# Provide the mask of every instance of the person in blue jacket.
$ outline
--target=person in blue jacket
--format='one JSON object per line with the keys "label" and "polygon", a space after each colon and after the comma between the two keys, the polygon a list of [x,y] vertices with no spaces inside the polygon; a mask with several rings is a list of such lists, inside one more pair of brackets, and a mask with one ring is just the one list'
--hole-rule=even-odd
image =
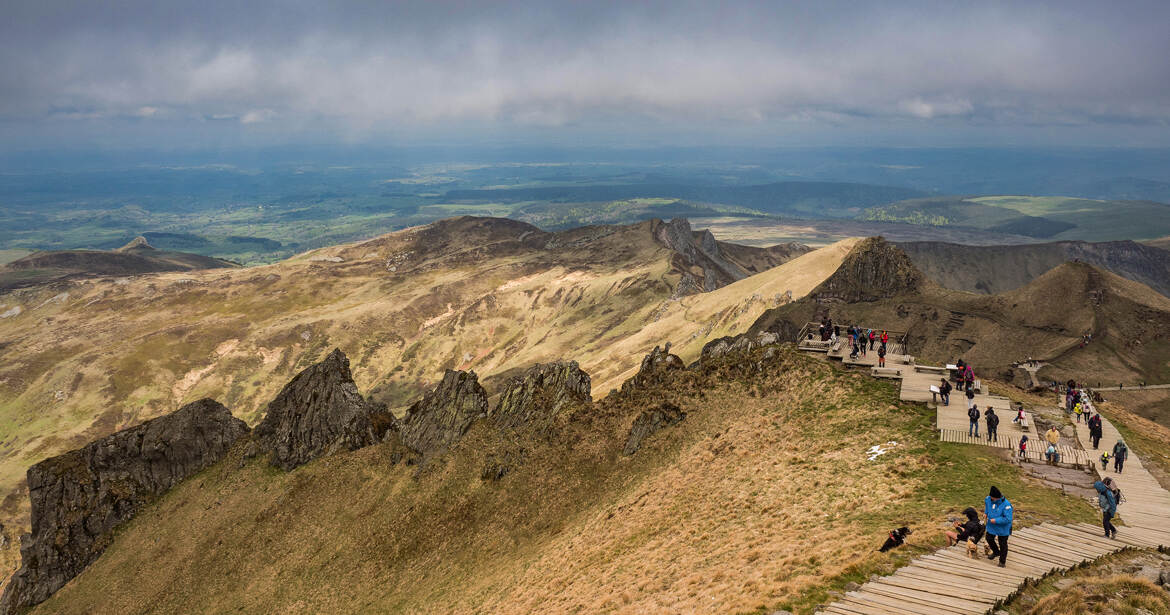
{"label": "person in blue jacket", "polygon": [[987,559],[994,560],[997,556],[999,559],[998,567],[1005,567],[1008,550],[1008,538],[1011,533],[1013,517],[1012,505],[995,486],[991,486],[989,495],[985,500],[985,505],[987,544],[991,552]]}
{"label": "person in blue jacket", "polygon": [[1102,522],[1106,538],[1116,538],[1116,529],[1111,522],[1112,517],[1116,514],[1116,502],[1112,491],[1101,481],[1095,481],[1094,487],[1098,493],[1098,499],[1099,505],[1102,511]]}

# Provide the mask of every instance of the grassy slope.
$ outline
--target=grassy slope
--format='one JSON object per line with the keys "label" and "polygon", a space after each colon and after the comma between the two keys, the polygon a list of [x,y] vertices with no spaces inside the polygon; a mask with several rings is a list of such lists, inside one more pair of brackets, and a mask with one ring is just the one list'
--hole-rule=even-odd
{"label": "grassy slope", "polygon": [[[797,297],[816,280],[791,283],[769,272],[711,302],[697,299],[669,301],[677,276],[669,272],[670,252],[652,241],[646,224],[623,228],[573,232],[564,237],[585,242],[553,251],[519,249],[514,232],[470,227],[453,234],[452,245],[437,249],[417,232],[405,231],[365,242],[305,254],[275,265],[236,270],[190,272],[82,281],[63,289],[37,289],[5,295],[4,306],[21,305],[21,315],[0,320],[4,359],[0,364],[0,497],[18,489],[28,465],[208,395],[222,401],[242,418],[255,423],[266,404],[293,375],[337,346],[353,358],[357,383],[378,399],[401,406],[439,379],[444,368],[474,369],[491,386],[492,379],[538,362],[573,357],[593,375],[596,395],[620,383],[652,346],[669,340],[688,343],[685,356],[695,357],[705,338],[694,334],[712,324],[750,323],[767,305],[750,297],[759,291],[766,298],[790,289]],[[0,508],[0,522],[15,527],[26,525],[26,500],[10,497]],[[813,259],[795,278],[830,274],[840,260],[832,251]],[[659,316],[655,336],[636,336]],[[313,259],[342,257],[339,263]],[[703,308],[693,318],[690,306]]]}
{"label": "grassy slope", "polygon": [[[574,445],[526,440],[527,459],[497,484],[479,480],[483,461],[501,452],[501,440],[486,424],[478,424],[444,462],[417,475],[415,467],[391,466],[384,445],[326,458],[287,474],[233,457],[178,487],[129,524],[99,561],[35,613],[85,613],[98,597],[111,612],[264,612],[557,613],[756,612],[784,606],[806,614],[835,587],[887,570],[943,543],[940,527],[963,507],[980,503],[992,482],[1014,500],[1022,525],[1047,519],[1092,520],[1088,503],[1026,481],[1014,466],[987,449],[941,443],[933,438],[933,413],[920,405],[900,403],[893,385],[844,371],[786,347],[770,360],[759,349],[745,362],[719,361],[632,396],[616,395],[569,421]],[[687,420],[652,437],[634,457],[619,456],[631,419],[651,401],[677,402],[688,414]],[[888,529],[905,524],[916,529],[909,546],[888,556],[875,551]],[[897,440],[891,453],[867,462],[866,448]]]}

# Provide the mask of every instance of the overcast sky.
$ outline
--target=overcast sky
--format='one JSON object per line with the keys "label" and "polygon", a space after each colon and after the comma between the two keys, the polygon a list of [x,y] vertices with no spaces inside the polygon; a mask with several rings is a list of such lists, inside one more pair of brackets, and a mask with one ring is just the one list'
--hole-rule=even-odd
{"label": "overcast sky", "polygon": [[590,140],[613,143],[672,142],[953,144],[1038,143],[1170,145],[1170,2],[824,2],[687,3],[679,2],[361,2],[229,1],[70,2],[7,0],[0,7],[0,147],[100,144],[166,145],[213,142],[240,144],[306,140],[349,142],[443,139]]}

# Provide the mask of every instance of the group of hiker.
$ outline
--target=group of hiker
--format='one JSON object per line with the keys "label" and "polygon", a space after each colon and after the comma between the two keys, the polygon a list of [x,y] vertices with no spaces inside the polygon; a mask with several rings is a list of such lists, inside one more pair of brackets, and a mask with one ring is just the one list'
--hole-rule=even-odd
{"label": "group of hiker", "polygon": [[879,332],[873,329],[864,329],[856,325],[851,325],[846,333],[849,337],[851,346],[850,359],[855,360],[860,356],[867,356],[867,351],[872,351],[877,345],[878,367],[885,367],[885,360],[889,338],[888,330]]}
{"label": "group of hiker", "polygon": [[[1080,423],[1083,418],[1088,427],[1090,439],[1094,450],[1098,450],[1100,442],[1103,436],[1103,422],[1099,413],[1094,413],[1090,393],[1073,380],[1069,380],[1066,385],[1065,410],[1075,416],[1076,422]],[[1115,443],[1112,450],[1107,450],[1102,453],[1100,459],[1102,470],[1107,470],[1112,461],[1115,473],[1122,473],[1124,464],[1128,457],[1128,446],[1120,437]]]}
{"label": "group of hiker", "polygon": [[993,408],[989,406],[981,415],[978,405],[969,403],[968,416],[970,421],[968,437],[980,438],[979,429],[979,423],[981,416],[985,422],[987,439],[990,442],[996,442],[998,436],[997,432],[1000,419]]}
{"label": "group of hiker", "polygon": [[1013,506],[995,485],[991,487],[984,503],[984,518],[987,523],[981,523],[977,511],[971,506],[963,511],[967,521],[955,521],[954,530],[946,533],[949,545],[967,541],[969,550],[974,553],[974,546],[986,535],[989,560],[999,559],[998,566],[1005,567],[1008,553],[1008,539],[1012,533],[1013,515]]}

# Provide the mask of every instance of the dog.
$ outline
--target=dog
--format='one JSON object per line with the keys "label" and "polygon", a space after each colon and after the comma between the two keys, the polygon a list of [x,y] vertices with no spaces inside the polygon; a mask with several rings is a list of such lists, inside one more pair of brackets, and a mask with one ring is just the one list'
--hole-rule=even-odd
{"label": "dog", "polygon": [[880,549],[879,552],[886,552],[905,543],[906,537],[913,532],[907,527],[902,527],[890,532],[888,537]]}
{"label": "dog", "polygon": [[966,548],[967,556],[974,559],[978,559],[978,547],[976,542],[969,537],[966,542]]}

